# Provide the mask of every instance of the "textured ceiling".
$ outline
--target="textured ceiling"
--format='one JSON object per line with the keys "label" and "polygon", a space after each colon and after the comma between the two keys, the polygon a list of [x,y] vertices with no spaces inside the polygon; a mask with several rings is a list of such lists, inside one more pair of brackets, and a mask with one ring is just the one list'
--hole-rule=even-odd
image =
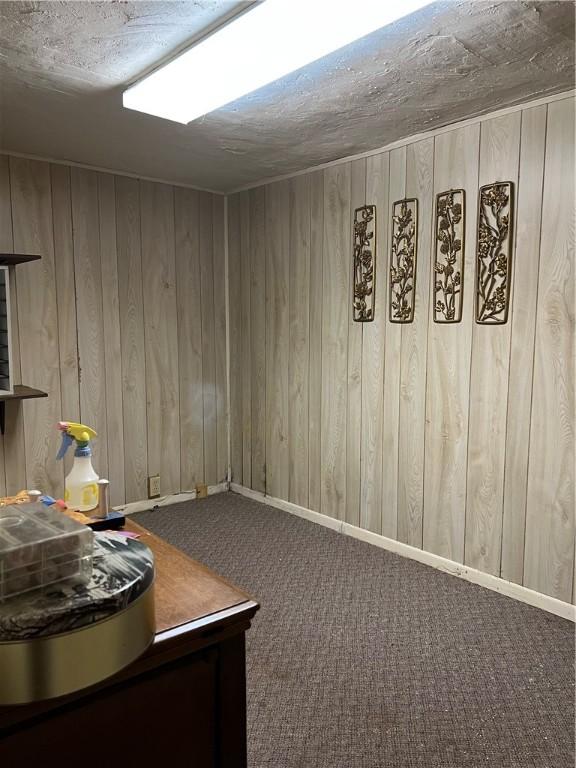
{"label": "textured ceiling", "polygon": [[[574,2],[499,2],[479,0],[437,2],[321,60],[187,126],[126,110],[120,105],[123,88],[161,60],[248,5],[224,0],[141,2],[0,2],[0,148],[5,150],[82,163],[223,191],[382,146],[397,139],[495,109],[574,87]],[[233,67],[235,62],[223,60],[222,66]]]}

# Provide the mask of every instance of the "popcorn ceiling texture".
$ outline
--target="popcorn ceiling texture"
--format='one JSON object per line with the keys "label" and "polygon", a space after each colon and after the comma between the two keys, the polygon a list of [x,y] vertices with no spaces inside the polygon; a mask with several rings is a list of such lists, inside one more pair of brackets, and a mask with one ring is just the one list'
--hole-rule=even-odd
{"label": "popcorn ceiling texture", "polygon": [[[247,3],[213,0],[143,2],[0,2],[0,149],[89,164],[224,191],[375,148],[416,133],[574,87],[574,2],[469,1],[437,2],[194,123],[184,126],[121,108],[122,88],[196,38],[246,7]],[[222,65],[234,67],[232,59]]]}

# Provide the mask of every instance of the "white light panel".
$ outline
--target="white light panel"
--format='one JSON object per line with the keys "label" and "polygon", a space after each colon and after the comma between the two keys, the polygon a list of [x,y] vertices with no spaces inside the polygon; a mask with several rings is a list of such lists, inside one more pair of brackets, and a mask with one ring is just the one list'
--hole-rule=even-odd
{"label": "white light panel", "polygon": [[188,123],[270,83],[428,4],[419,0],[265,0],[125,91],[122,98],[125,107],[181,123]]}

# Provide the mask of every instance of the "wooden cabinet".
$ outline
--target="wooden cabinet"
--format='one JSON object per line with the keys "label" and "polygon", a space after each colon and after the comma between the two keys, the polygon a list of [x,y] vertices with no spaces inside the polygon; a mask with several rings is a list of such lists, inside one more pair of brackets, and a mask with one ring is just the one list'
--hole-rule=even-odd
{"label": "wooden cabinet", "polygon": [[[17,707],[0,707],[0,766],[65,765],[79,764],[86,768],[169,765],[173,768],[246,768],[245,632],[259,606],[250,597],[184,554],[136,524],[128,521],[126,528],[138,532],[154,552],[156,567],[155,595],[157,632],[154,643],[139,659],[117,675],[90,688],[58,699]],[[106,648],[95,648],[93,653],[106,653]]]}

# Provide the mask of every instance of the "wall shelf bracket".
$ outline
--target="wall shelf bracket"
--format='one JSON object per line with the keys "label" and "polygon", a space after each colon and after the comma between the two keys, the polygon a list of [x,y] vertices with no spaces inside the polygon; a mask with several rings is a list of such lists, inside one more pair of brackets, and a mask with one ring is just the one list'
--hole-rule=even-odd
{"label": "wall shelf bracket", "polygon": [[15,401],[47,397],[47,393],[37,389],[22,385],[15,385],[13,394],[0,394],[0,434],[4,435],[5,429],[5,407],[7,401]]}

